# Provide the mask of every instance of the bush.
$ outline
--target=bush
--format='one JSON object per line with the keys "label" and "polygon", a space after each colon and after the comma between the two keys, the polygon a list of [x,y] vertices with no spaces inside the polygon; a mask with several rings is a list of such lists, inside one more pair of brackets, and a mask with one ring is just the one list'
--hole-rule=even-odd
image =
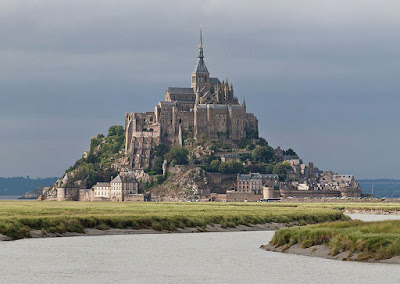
{"label": "bush", "polygon": [[75,164],[65,172],[68,173],[74,170],[74,174],[70,176],[70,183],[80,180],[86,183],[86,187],[91,187],[97,182],[105,182],[110,181],[111,177],[115,176],[119,173],[111,168],[111,158],[120,154],[118,153],[124,149],[125,139],[124,127],[117,125],[109,127],[107,138],[102,133],[91,139],[89,152],[87,157],[79,159]]}
{"label": "bush", "polygon": [[278,175],[279,176],[279,180],[282,181],[286,180],[287,174],[287,170],[292,168],[288,162],[281,162],[283,163],[276,164],[273,169],[273,173]]}
{"label": "bush", "polygon": [[272,147],[267,146],[263,146],[257,145],[253,151],[252,152],[252,157],[254,161],[260,162],[269,163],[273,160],[274,156],[274,151]]}
{"label": "bush", "polygon": [[217,159],[215,160],[213,160],[210,164],[209,168],[207,169],[211,172],[218,172],[219,167],[221,162]]}
{"label": "bush", "polygon": [[178,145],[171,148],[171,149],[167,155],[166,155],[168,162],[172,162],[175,161],[175,164],[179,165],[183,165],[188,164],[188,154],[189,154],[188,150],[184,147]]}
{"label": "bush", "polygon": [[163,171],[162,168],[164,160],[165,159],[161,156],[162,157],[157,157],[154,161],[153,165],[151,169],[151,171],[155,172],[157,174],[162,174]]}
{"label": "bush", "polygon": [[225,163],[221,163],[218,169],[221,173],[243,173],[244,171],[243,165],[239,162],[231,161],[229,161]]}

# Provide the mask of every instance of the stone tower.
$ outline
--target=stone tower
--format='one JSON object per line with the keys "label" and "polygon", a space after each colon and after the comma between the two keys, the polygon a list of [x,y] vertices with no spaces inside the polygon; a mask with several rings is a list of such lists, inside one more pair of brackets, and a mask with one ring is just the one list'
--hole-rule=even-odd
{"label": "stone tower", "polygon": [[204,57],[202,39],[202,29],[200,26],[200,41],[198,53],[198,60],[194,70],[191,76],[191,87],[195,90],[199,89],[202,92],[209,91],[210,89],[210,73],[209,73],[204,61]]}

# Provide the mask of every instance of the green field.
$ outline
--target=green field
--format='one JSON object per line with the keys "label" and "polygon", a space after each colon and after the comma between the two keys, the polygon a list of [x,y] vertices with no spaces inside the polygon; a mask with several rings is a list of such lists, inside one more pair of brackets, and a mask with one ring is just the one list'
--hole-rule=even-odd
{"label": "green field", "polygon": [[30,230],[42,230],[42,234],[51,233],[78,232],[83,233],[85,228],[95,228],[105,230],[112,228],[130,228],[134,229],[151,228],[157,230],[166,230],[173,231],[178,228],[191,227],[203,227],[210,225],[219,224],[223,227],[234,227],[238,225],[246,225],[272,223],[288,223],[302,225],[349,219],[340,212],[342,211],[331,209],[335,206],[326,207],[315,204],[253,203],[187,203],[119,202],[37,202],[15,201],[0,201],[0,234],[6,235],[14,239],[30,237]]}
{"label": "green field", "polygon": [[376,259],[374,260],[386,259],[400,255],[400,220],[394,220],[392,221],[366,222],[358,221],[341,221],[333,223],[326,223],[299,227],[287,228],[276,231],[274,236],[270,243],[278,247],[282,246],[283,251],[294,245],[299,244],[304,248],[311,247],[315,245],[325,245],[329,246],[331,255],[336,255],[341,252],[348,252],[348,257],[352,256],[354,253],[358,253],[357,260]]}

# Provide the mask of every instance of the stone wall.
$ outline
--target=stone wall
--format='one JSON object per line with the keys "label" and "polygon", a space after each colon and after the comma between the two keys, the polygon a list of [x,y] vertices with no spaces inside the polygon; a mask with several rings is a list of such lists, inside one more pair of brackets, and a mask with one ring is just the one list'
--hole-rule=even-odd
{"label": "stone wall", "polygon": [[258,195],[251,193],[241,193],[233,191],[227,191],[226,196],[227,194],[227,201],[230,202],[244,202],[242,201],[254,202],[258,201],[263,198],[263,195]]}
{"label": "stone wall", "polygon": [[126,194],[125,196],[124,194],[124,200],[122,201],[144,201],[144,195],[142,194]]}
{"label": "stone wall", "polygon": [[341,195],[340,191],[332,190],[289,190],[281,189],[280,192],[281,197],[340,197]]}

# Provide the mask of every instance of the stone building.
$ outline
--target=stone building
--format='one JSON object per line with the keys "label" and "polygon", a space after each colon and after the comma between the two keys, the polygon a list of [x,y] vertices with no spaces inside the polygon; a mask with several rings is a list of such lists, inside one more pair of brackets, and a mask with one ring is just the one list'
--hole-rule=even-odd
{"label": "stone building", "polygon": [[169,87],[165,94],[165,100],[158,103],[155,107],[153,112],[139,113],[126,113],[125,122],[126,140],[125,151],[129,158],[130,167],[136,169],[143,169],[149,167],[152,151],[156,145],[163,143],[171,145],[178,144],[182,145],[184,132],[192,131],[195,140],[204,137],[216,139],[239,140],[246,138],[258,138],[258,119],[251,113],[247,113],[245,101],[240,104],[234,93],[233,84],[229,84],[227,79],[221,82],[218,78],[211,77],[204,61],[204,55],[201,35],[198,56],[198,60],[194,70],[191,75],[191,87]]}
{"label": "stone building", "polygon": [[57,188],[57,201],[78,201],[79,199],[79,186],[69,181],[69,178],[67,174],[66,174],[62,181],[60,181],[57,185],[56,190]]}
{"label": "stone building", "polygon": [[136,201],[136,197],[138,197],[138,202],[140,198],[141,200],[142,202],[143,200],[143,195],[138,196],[139,183],[136,180],[133,176],[129,175],[122,175],[120,174],[110,182],[110,200],[113,201]]}
{"label": "stone building", "polygon": [[237,190],[235,190],[239,193],[251,193],[259,195],[263,194],[263,187],[264,183],[268,180],[273,180],[271,181],[277,182],[279,178],[276,174],[265,174],[255,173],[251,173],[249,174],[239,174],[237,177]]}
{"label": "stone building", "polygon": [[97,199],[110,199],[111,191],[111,187],[109,182],[97,182],[92,188],[92,193],[94,198]]}

